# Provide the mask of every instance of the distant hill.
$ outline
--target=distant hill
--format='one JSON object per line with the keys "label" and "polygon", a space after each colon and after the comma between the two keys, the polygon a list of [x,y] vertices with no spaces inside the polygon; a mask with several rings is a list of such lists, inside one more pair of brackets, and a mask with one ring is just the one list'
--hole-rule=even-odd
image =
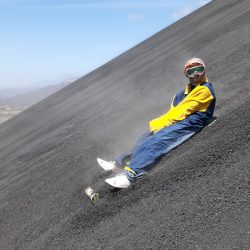
{"label": "distant hill", "polygon": [[[250,31],[250,0],[213,0],[213,1],[131,49],[60,91],[31,107],[0,126],[0,249],[9,250],[16,249],[20,250],[43,249],[47,250],[86,249],[118,249],[219,250],[247,250],[250,245],[250,208],[249,196],[250,136]],[[174,94],[183,89],[188,81],[183,74],[183,65],[190,56],[202,57],[206,62],[208,79],[213,83],[217,96],[216,115],[218,119],[214,125],[208,127],[158,161],[156,166],[143,178],[132,184],[130,188],[122,190],[112,189],[103,181],[108,175],[97,166],[96,157],[111,160],[130,149],[138,137],[148,129],[148,121],[166,112],[170,105]],[[100,199],[94,206],[84,193],[85,188],[90,186],[100,193]]]}
{"label": "distant hill", "polygon": [[77,79],[75,78],[70,78],[59,84],[55,85],[51,85],[38,89],[31,88],[27,89],[6,89],[0,90],[0,124],[4,123],[5,122],[18,114],[22,112],[29,107],[35,104],[49,96],[65,87]]}
{"label": "distant hill", "polygon": [[37,90],[42,87],[27,87],[25,88],[6,88],[2,89],[1,87],[0,92],[0,99],[3,98],[11,97],[23,94]]}
{"label": "distant hill", "polygon": [[[5,105],[12,106],[30,106],[44,99],[54,93],[58,91],[71,83],[77,79],[75,78],[70,78],[59,84],[46,86],[37,90],[34,90],[20,94],[19,94],[12,96],[4,96],[8,94],[5,93],[11,93],[6,90],[5,91],[2,96],[0,92],[0,104],[1,106]],[[15,93],[15,90],[13,90],[13,93]]]}

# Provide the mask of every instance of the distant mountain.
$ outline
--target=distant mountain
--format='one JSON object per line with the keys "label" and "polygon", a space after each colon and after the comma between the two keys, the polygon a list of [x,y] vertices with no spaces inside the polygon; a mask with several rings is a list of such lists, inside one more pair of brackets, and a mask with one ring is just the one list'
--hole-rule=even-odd
{"label": "distant mountain", "polygon": [[26,88],[12,88],[0,89],[0,98],[7,98],[19,95],[26,94],[26,93],[34,91],[40,89],[40,87],[28,87]]}
{"label": "distant mountain", "polygon": [[30,91],[24,90],[23,89],[24,93],[10,96],[12,92],[14,94],[19,92],[20,93],[20,90],[14,90],[16,89],[11,90],[7,90],[7,89],[0,92],[0,105],[22,106],[30,106],[42,100],[47,97],[63,88],[71,83],[77,79],[78,78],[70,78],[59,84],[55,85],[51,85],[35,90],[34,89]]}
{"label": "distant mountain", "polygon": [[[213,0],[212,2],[141,43],[50,97],[4,123],[0,127],[0,249],[8,250],[43,249],[169,249],[173,250],[187,249],[242,250],[250,249],[250,204],[249,200],[250,132],[250,86],[249,82],[250,74],[250,7],[249,0]],[[148,121],[166,112],[172,101],[172,96],[185,87],[188,81],[183,74],[183,65],[190,56],[203,57],[207,65],[209,79],[214,85],[218,97],[215,115],[219,118],[214,125],[205,128],[191,139],[158,160],[156,166],[142,179],[132,183],[130,188],[120,190],[109,187],[104,181],[108,174],[103,173],[97,165],[96,158],[100,156],[106,159],[112,159],[134,145],[137,137],[148,129]],[[100,200],[94,206],[84,193],[84,189],[90,186],[100,193]]]}

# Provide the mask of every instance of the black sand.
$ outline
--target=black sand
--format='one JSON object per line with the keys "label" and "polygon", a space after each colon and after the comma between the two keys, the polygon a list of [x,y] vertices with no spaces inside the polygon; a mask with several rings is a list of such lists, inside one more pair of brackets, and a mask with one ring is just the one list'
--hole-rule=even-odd
{"label": "black sand", "polygon": [[[197,249],[249,249],[250,239],[249,170],[250,162],[249,150],[250,132],[249,92],[250,62],[250,2],[246,0],[216,0],[207,5],[135,47],[117,58],[0,126],[0,249]],[[167,111],[174,94],[187,83],[183,73],[183,65],[188,58],[195,56],[205,59],[209,79],[214,85],[217,95],[216,115],[219,120],[212,126],[208,127],[193,138],[164,157],[148,175],[129,189],[117,191],[107,186],[103,181],[106,176],[97,166],[96,157],[110,159],[132,146],[138,136],[147,129],[147,122]],[[101,199],[96,205],[92,205],[83,193],[84,189],[89,185],[100,191]]]}

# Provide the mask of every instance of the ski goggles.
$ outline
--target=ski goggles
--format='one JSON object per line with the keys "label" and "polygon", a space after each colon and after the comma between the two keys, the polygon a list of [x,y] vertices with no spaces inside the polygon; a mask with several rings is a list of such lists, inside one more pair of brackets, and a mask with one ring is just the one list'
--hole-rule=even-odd
{"label": "ski goggles", "polygon": [[202,75],[200,74],[204,73],[205,69],[203,66],[197,66],[192,68],[191,68],[187,70],[186,71],[186,76],[191,78],[196,76],[198,75]]}

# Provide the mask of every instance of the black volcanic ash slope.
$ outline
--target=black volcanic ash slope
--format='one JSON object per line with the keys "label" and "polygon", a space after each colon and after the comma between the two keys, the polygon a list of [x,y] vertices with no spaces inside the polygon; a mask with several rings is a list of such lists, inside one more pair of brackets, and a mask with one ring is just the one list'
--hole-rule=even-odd
{"label": "black volcanic ash slope", "polygon": [[[250,5],[248,0],[215,0],[91,73],[0,126],[0,216],[1,220],[0,241],[0,249],[167,249],[247,249],[249,245],[250,220],[249,205],[249,143],[250,133],[249,129],[250,29]],[[219,120],[212,126],[207,128],[192,139],[163,158],[149,175],[129,189],[115,192],[103,183],[105,176],[97,166],[96,156],[110,159],[127,149],[135,142],[136,136],[146,130],[148,121],[166,111],[175,92],[186,85],[186,80],[182,74],[184,62],[191,56],[203,57],[207,64],[208,76],[215,86],[218,98],[216,114]],[[91,184],[101,191],[101,199],[94,207],[83,194],[83,189]]]}

